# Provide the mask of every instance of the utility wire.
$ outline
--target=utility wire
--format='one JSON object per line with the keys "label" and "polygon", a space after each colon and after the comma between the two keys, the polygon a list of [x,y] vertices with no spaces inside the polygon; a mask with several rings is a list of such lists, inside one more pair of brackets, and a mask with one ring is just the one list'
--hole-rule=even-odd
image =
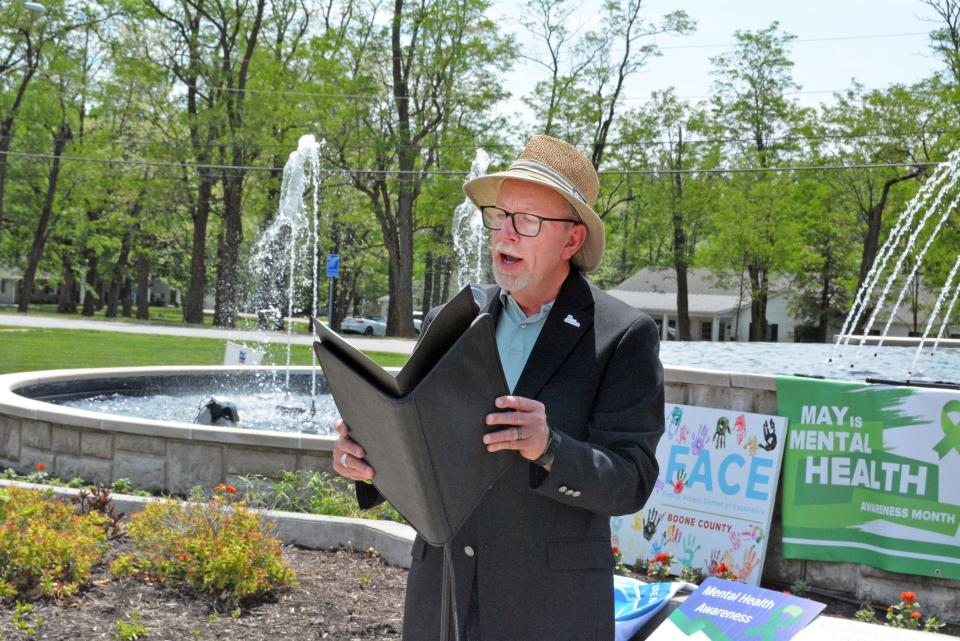
{"label": "utility wire", "polygon": [[[255,149],[276,149],[292,151],[295,143],[268,142],[264,143],[235,143],[231,142],[215,143],[176,143],[159,140],[155,141],[140,139],[111,139],[99,141],[84,140],[83,147],[137,146],[142,147],[157,146],[167,149],[174,148],[178,149],[236,147]],[[797,135],[789,134],[768,137],[770,142],[787,142],[866,140],[881,138],[899,139],[922,135],[937,136],[952,134],[960,134],[960,129],[935,129],[927,131],[887,132],[872,132],[856,134]],[[475,149],[479,147],[486,149],[524,149],[526,143],[480,143],[476,144],[452,143],[442,143],[434,146],[439,149]],[[604,144],[608,147],[638,147],[676,144],[676,140],[652,139],[631,141],[608,141]],[[756,142],[753,138],[706,138],[684,140],[684,145],[750,143]],[[347,148],[356,150],[373,149],[374,145],[348,145]],[[593,143],[573,143],[576,147],[590,148]]]}
{"label": "utility wire", "polygon": [[[811,38],[797,38],[792,40],[787,44],[802,43],[816,43],[838,41],[846,41],[872,39],[899,38],[899,37],[930,36],[929,32],[906,32],[908,33],[877,34],[850,36],[842,36]],[[700,44],[661,46],[657,48],[664,50],[673,49],[725,48],[736,48],[740,43],[724,43],[722,44]]]}
{"label": "utility wire", "polygon": [[[714,174],[805,172],[817,171],[821,172],[906,167],[930,167],[943,165],[947,162],[925,162],[875,163],[865,163],[845,165],[815,165],[698,169],[653,169],[631,170],[604,170],[597,173],[604,175]],[[60,161],[90,162],[108,165],[162,167],[182,169],[203,169],[223,171],[282,171],[283,167],[251,166],[182,163],[159,161],[120,159],[108,159],[59,155]],[[358,168],[331,168],[323,170],[326,174],[379,175],[425,175],[461,176],[469,174],[464,170],[382,170]],[[39,160],[51,160],[57,158],[53,154],[18,152],[0,152],[0,156],[8,156]]]}

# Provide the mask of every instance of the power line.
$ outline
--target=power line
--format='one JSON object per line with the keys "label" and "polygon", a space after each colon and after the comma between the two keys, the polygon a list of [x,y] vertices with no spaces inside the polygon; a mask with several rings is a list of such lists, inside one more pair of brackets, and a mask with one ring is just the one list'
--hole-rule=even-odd
{"label": "power line", "polygon": [[[876,34],[811,38],[797,38],[790,41],[789,44],[798,43],[816,43],[838,41],[846,41],[870,39],[874,39],[897,38],[901,37],[928,36],[930,32],[910,32],[906,33]],[[739,43],[719,43],[715,44],[698,44],[682,45],[660,46],[661,50],[676,49],[722,48],[732,48],[737,47]]]}
{"label": "power line", "polygon": [[[294,149],[294,144],[273,142],[259,143],[235,143],[231,142],[215,143],[177,143],[158,140],[113,139],[100,141],[83,141],[83,147],[102,147],[122,145],[143,147],[158,146],[165,148],[190,149],[195,148],[239,147],[253,149],[277,149],[290,151]],[[960,129],[933,129],[926,131],[885,132],[869,132],[854,134],[841,133],[816,135],[799,135],[787,134],[769,137],[768,141],[790,142],[862,140],[889,138],[899,139],[922,135],[938,136],[952,134],[960,134]],[[434,146],[439,149],[524,149],[525,143],[441,143]],[[676,144],[675,140],[655,139],[630,141],[616,140],[604,143],[608,147],[637,147]],[[705,138],[684,140],[684,145],[747,143],[755,143],[754,138]],[[346,147],[354,150],[372,149],[376,146],[356,144]],[[593,143],[578,143],[573,146],[586,148],[591,147]]]}
{"label": "power line", "polygon": [[[603,170],[597,173],[603,175],[720,174],[755,173],[810,172],[840,171],[908,167],[931,167],[946,164],[945,162],[930,161],[925,162],[875,163],[863,163],[844,165],[812,165],[761,167],[693,169],[673,169]],[[109,165],[161,167],[184,169],[211,169],[223,171],[282,171],[283,167],[253,166],[241,166],[206,164],[180,163],[161,161],[92,158],[79,156],[60,156],[60,161],[90,162]],[[425,176],[435,175],[452,176],[463,176],[469,173],[463,170],[386,170],[355,168],[331,168],[322,171],[330,175],[344,174],[359,175],[404,175],[415,174]],[[53,154],[18,152],[0,152],[0,156],[9,156],[40,160],[52,160],[56,158]]]}

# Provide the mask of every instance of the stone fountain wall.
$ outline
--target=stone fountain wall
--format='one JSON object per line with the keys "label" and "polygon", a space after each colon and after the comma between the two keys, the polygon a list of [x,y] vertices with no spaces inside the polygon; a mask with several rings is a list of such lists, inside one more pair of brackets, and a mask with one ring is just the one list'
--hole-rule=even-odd
{"label": "stone fountain wall", "polygon": [[[135,487],[185,495],[196,484],[209,490],[221,482],[230,482],[239,475],[258,474],[274,476],[285,470],[331,470],[332,437],[306,434],[280,433],[147,421],[71,410],[17,396],[9,389],[39,381],[40,374],[0,375],[0,465],[28,474],[41,462],[49,474],[67,479],[77,476],[104,484],[120,478],[130,479]],[[780,544],[780,497],[778,493],[763,578],[787,586],[800,579],[845,599],[883,604],[899,601],[900,591],[911,590],[920,594],[925,608],[950,621],[960,622],[960,582],[892,573],[862,565],[783,559]],[[776,415],[776,377],[668,367],[665,372],[667,402]],[[171,368],[170,374],[216,374],[217,368]],[[143,375],[143,369],[98,371],[99,376]],[[90,374],[88,370],[42,375],[45,381]],[[150,373],[163,375],[165,368],[155,368]]]}

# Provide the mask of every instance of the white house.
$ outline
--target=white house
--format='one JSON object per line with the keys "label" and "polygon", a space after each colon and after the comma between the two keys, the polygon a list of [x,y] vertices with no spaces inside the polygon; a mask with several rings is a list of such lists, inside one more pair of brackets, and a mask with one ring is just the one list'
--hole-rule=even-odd
{"label": "white house", "polygon": [[[734,275],[718,276],[710,270],[692,267],[688,272],[688,310],[691,326],[691,337],[695,340],[718,341],[749,340],[751,298],[749,279],[744,275],[743,282]],[[677,311],[677,291],[676,274],[673,269],[659,270],[646,267],[607,292],[630,305],[647,313],[657,322],[663,341],[676,339]],[[796,321],[789,312],[787,296],[788,288],[785,281],[777,281],[770,284],[767,306],[768,341],[792,341]]]}

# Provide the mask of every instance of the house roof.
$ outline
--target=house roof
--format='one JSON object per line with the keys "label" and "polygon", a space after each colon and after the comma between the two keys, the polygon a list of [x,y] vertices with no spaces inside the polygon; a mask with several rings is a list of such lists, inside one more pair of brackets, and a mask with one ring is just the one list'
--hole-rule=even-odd
{"label": "house roof", "polygon": [[[676,314],[677,304],[676,292],[640,292],[615,289],[607,291],[609,294],[631,306],[653,315],[661,313]],[[688,294],[688,309],[690,315],[708,315],[728,313],[734,313],[738,305],[738,296],[734,295],[700,294]],[[742,301],[742,306],[750,306],[750,299],[748,294]]]}
{"label": "house roof", "polygon": [[[703,268],[689,268],[687,275],[688,294],[714,295],[740,297],[740,278],[733,272],[716,272]],[[676,273],[674,269],[664,269],[644,268],[614,287],[614,291],[665,293],[677,293]],[[787,288],[789,282],[784,278],[779,278],[770,283],[769,292],[774,293]],[[744,297],[749,297],[750,285],[749,278],[744,273],[743,284]],[[736,305],[735,300],[732,306]]]}

